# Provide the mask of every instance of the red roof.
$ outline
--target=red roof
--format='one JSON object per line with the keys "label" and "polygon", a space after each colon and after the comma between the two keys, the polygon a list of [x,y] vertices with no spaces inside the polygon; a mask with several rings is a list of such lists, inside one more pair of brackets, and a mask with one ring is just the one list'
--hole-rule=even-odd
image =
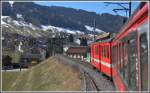
{"label": "red roof", "polygon": [[86,53],[87,47],[83,46],[80,46],[76,47],[71,47],[66,51],[67,55],[68,53],[71,54],[81,54]]}

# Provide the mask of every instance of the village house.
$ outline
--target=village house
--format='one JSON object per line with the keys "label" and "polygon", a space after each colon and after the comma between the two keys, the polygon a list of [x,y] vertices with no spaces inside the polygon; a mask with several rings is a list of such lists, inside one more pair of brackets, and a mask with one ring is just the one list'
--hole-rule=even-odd
{"label": "village house", "polygon": [[67,51],[66,50],[66,55],[72,58],[79,59],[83,61],[86,55],[87,47],[85,46],[76,46],[74,47],[69,47]]}

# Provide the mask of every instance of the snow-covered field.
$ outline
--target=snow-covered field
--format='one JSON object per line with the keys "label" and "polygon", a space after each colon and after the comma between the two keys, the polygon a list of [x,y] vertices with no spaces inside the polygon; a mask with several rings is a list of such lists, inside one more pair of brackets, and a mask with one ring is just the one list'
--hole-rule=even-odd
{"label": "snow-covered field", "polygon": [[[90,27],[92,26],[85,25],[85,28],[89,31],[94,31],[94,27]],[[95,28],[95,31],[99,33],[103,33],[105,32],[97,28]]]}

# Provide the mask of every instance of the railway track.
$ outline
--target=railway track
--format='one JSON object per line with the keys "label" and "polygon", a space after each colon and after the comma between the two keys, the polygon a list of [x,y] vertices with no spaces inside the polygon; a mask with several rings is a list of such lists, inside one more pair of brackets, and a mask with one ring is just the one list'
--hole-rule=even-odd
{"label": "railway track", "polygon": [[83,85],[84,85],[83,90],[86,91],[99,91],[99,90],[95,82],[89,74],[85,72],[82,73]]}
{"label": "railway track", "polygon": [[116,90],[114,85],[112,81],[109,80],[109,79],[102,75],[102,73],[99,73],[98,70],[93,69],[93,68],[89,63],[83,62],[76,60],[73,59],[68,57],[69,56],[61,55],[56,55],[58,56],[54,56],[60,60],[60,62],[61,62],[66,65],[68,65],[72,67],[80,72],[80,77],[82,80],[82,85],[81,90],[84,91],[114,91]]}

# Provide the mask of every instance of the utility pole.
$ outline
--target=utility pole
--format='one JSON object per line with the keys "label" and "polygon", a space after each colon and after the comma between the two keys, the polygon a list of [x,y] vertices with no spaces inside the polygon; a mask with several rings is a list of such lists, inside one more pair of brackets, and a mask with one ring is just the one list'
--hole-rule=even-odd
{"label": "utility pole", "polygon": [[[120,10],[118,11],[123,11],[127,12],[127,10],[129,15],[127,16],[130,17],[131,15],[131,10],[132,6],[131,8],[132,4],[130,0],[129,2],[119,3],[108,2],[104,2],[104,3],[109,4],[115,4],[121,7],[122,8],[113,9],[113,11],[117,14],[118,14],[117,11]],[[125,7],[124,5],[128,5],[128,8],[127,6]]]}
{"label": "utility pole", "polygon": [[131,15],[131,5],[132,5],[130,0],[129,5],[129,18]]}
{"label": "utility pole", "polygon": [[94,42],[95,40],[95,32],[96,26],[96,22],[95,18],[93,22],[94,26],[93,30],[94,34]]}

